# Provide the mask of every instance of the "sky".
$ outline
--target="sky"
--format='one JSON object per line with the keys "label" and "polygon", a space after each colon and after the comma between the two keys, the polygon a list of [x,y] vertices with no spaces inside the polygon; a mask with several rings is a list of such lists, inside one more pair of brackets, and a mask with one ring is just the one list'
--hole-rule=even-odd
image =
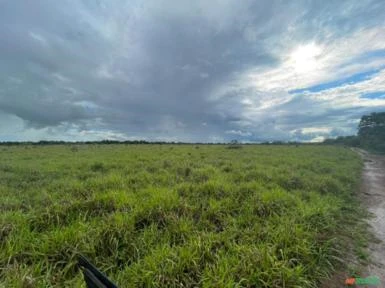
{"label": "sky", "polygon": [[315,1],[229,0],[166,0],[127,1],[117,0],[0,0],[0,141],[28,141],[51,140],[82,141],[110,139],[115,140],[129,140],[207,142],[227,142],[234,139],[242,142],[283,141],[297,141],[316,142],[326,138],[355,134],[361,116],[373,112],[385,111],[385,0],[338,1],[332,0]]}

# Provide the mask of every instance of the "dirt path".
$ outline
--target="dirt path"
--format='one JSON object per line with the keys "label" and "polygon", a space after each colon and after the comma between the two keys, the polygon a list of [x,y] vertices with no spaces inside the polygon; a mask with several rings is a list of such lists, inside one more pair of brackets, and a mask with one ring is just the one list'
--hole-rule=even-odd
{"label": "dirt path", "polygon": [[368,220],[369,223],[375,236],[379,241],[375,243],[371,243],[369,247],[369,251],[372,261],[368,268],[368,274],[372,276],[377,276],[381,279],[382,287],[385,287],[385,156],[378,156],[370,154],[365,151],[356,149],[356,150],[363,158],[365,165],[363,171],[362,187],[361,188],[363,199],[369,210],[372,213],[374,217]]}

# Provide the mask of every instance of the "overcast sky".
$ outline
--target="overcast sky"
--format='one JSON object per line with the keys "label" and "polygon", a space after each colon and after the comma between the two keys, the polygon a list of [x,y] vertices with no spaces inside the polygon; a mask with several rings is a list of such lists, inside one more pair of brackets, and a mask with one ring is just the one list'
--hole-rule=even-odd
{"label": "overcast sky", "polygon": [[0,0],[0,141],[39,140],[72,140],[131,139],[214,142],[235,139],[242,141],[265,141],[280,140],[319,141],[326,137],[354,134],[360,117],[366,113],[385,110],[385,0],[337,1],[298,1],[200,0],[196,1],[166,0],[127,1],[113,0]]}

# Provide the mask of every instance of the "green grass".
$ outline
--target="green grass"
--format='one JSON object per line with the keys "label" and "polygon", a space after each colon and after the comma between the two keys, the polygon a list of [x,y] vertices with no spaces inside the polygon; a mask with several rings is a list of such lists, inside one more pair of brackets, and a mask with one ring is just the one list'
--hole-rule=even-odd
{"label": "green grass", "polygon": [[[76,147],[68,146],[38,146],[0,147],[0,287],[84,287],[82,276],[76,268],[76,256],[81,252],[121,287],[316,287],[343,263],[350,251],[346,241],[361,233],[358,223],[363,215],[355,198],[362,162],[354,152],[340,147],[316,146],[244,146],[240,149],[228,149],[224,146],[186,145],[81,145]],[[355,249],[362,254],[359,244]]]}

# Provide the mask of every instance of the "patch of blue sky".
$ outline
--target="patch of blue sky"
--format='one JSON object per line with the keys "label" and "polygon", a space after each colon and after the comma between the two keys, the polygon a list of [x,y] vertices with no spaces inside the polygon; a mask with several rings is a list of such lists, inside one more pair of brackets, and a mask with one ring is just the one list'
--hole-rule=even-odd
{"label": "patch of blue sky", "polygon": [[385,91],[375,91],[377,92],[372,92],[363,94],[359,97],[361,98],[370,99],[374,99],[385,98]]}
{"label": "patch of blue sky", "polygon": [[353,62],[361,62],[366,61],[377,58],[381,58],[385,57],[385,49],[376,49],[378,50],[374,50],[366,52],[362,54],[353,60]]}
{"label": "patch of blue sky", "polygon": [[291,90],[290,89],[289,94],[298,94],[306,92],[310,92],[314,93],[334,88],[342,86],[348,84],[353,84],[364,81],[369,79],[373,76],[378,73],[383,69],[381,67],[380,69],[376,69],[368,71],[358,73],[351,76],[345,78],[316,85],[310,87]]}

